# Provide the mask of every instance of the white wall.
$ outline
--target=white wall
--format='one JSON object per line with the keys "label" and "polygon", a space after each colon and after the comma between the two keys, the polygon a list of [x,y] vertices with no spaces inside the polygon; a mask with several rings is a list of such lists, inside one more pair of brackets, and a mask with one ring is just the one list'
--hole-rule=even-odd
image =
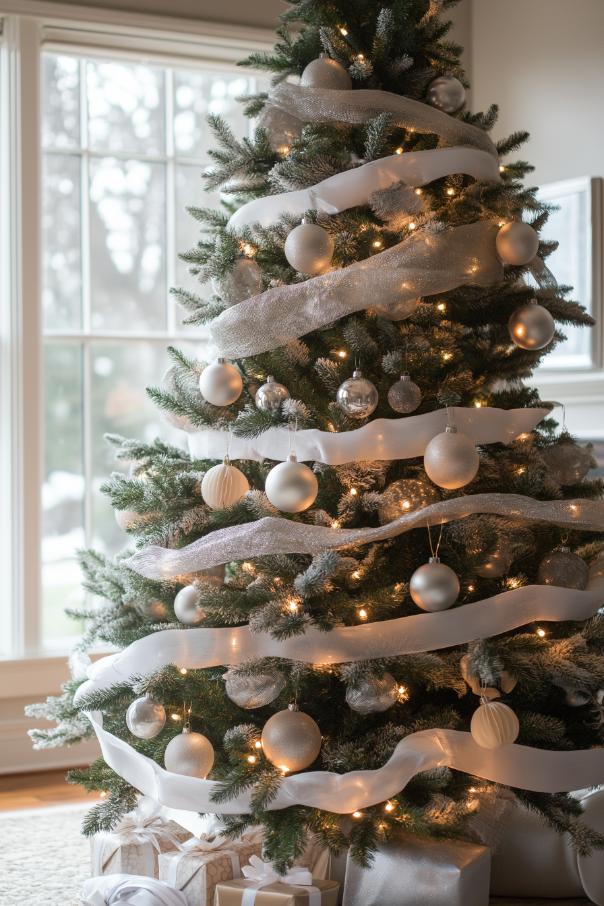
{"label": "white wall", "polygon": [[265,28],[276,28],[278,15],[287,8],[287,4],[281,0],[224,0],[219,3],[215,0],[60,0],[61,3],[94,9],[99,8],[110,10],[197,19],[202,21],[228,23],[238,25],[255,26]]}

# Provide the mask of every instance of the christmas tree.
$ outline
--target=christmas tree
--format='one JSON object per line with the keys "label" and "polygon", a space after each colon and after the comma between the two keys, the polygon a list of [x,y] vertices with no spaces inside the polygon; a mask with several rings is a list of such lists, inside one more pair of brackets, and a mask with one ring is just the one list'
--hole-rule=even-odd
{"label": "christmas tree", "polygon": [[567,791],[604,781],[598,692],[604,684],[604,583],[602,482],[586,480],[592,455],[561,429],[526,378],[562,337],[563,325],[590,325],[592,320],[548,271],[547,206],[522,181],[532,168],[524,160],[507,160],[528,137],[521,131],[494,145],[489,136],[498,108],[474,114],[464,109],[466,78],[442,12],[457,0],[295,0],[286,14],[273,54],[252,54],[246,64],[275,74],[270,92],[242,101],[258,123],[253,139],[238,140],[217,116],[210,121],[218,142],[205,183],[226,193],[222,210],[190,209],[202,229],[199,244],[182,256],[212,295],[173,290],[192,324],[208,325],[217,360],[202,364],[172,348],[173,367],[150,395],[187,438],[182,447],[108,437],[131,474],[115,473],[103,487],[133,546],[114,561],[89,550],[81,555],[86,589],[105,603],[74,615],[88,623],[79,652],[110,643],[120,650],[66,684],[63,695],[29,711],[58,721],[54,729],[32,733],[37,746],[69,744],[97,732],[105,757],[70,778],[106,795],[86,819],[87,832],[110,828],[135,803],[137,790],[157,795],[164,804],[220,814],[233,835],[258,822],[265,828],[265,853],[282,868],[299,855],[310,832],[335,850],[349,844],[361,864],[400,827],[417,835],[472,838],[476,805],[505,786],[585,851],[604,842],[580,821],[580,806]]}

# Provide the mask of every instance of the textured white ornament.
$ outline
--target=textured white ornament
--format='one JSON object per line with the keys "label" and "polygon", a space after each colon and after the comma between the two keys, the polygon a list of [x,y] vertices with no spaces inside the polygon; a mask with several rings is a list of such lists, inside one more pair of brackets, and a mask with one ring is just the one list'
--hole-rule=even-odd
{"label": "textured white ornament", "polygon": [[352,86],[352,80],[350,74],[341,64],[322,53],[320,57],[310,62],[303,71],[300,84],[305,87],[339,90],[350,90]]}
{"label": "textured white ornament", "polygon": [[444,432],[437,435],[427,444],[424,454],[424,468],[431,481],[443,488],[451,490],[460,488],[468,484],[475,478],[479,468],[479,456],[472,439],[452,426],[448,426]]}
{"label": "textured white ornament", "polygon": [[291,453],[287,461],[277,464],[269,473],[265,482],[265,492],[270,502],[279,510],[289,513],[299,513],[309,508],[314,502],[318,493],[318,481],[311,469],[303,463],[299,463],[294,453]]}
{"label": "textured white ornament", "polygon": [[513,743],[517,739],[519,732],[519,722],[517,716],[510,707],[501,702],[496,701],[490,702],[484,701],[473,714],[471,722],[471,734],[475,742],[484,749],[495,749]]}
{"label": "textured white ornament", "polygon": [[437,612],[445,610],[452,606],[458,598],[460,588],[459,579],[453,570],[445,564],[441,563],[439,557],[431,557],[428,563],[421,566],[411,576],[409,587],[410,594],[415,604],[423,610],[429,612]]}
{"label": "textured white ornament", "polygon": [[242,674],[230,668],[223,676],[227,696],[238,706],[249,710],[266,706],[279,696],[286,683],[285,677],[278,671],[268,674]]}
{"label": "textured white ornament", "polygon": [[420,479],[400,479],[391,483],[381,495],[378,507],[378,518],[382,526],[402,516],[439,501],[439,495],[435,488],[429,483]]}
{"label": "textured white ornament", "polygon": [[167,770],[173,773],[205,779],[211,770],[214,762],[214,750],[210,741],[203,735],[185,727],[181,734],[177,735],[168,743],[164,755],[164,764]]}
{"label": "textured white ornament", "polygon": [[213,363],[205,367],[200,375],[199,384],[201,394],[208,403],[217,406],[228,406],[237,400],[241,394],[243,387],[242,375],[235,366],[220,357]]}
{"label": "textured white ornament", "polygon": [[328,232],[318,224],[303,222],[289,232],[284,245],[284,253],[289,264],[297,271],[305,275],[312,276],[322,274],[330,267],[334,250],[334,241]]}
{"label": "textured white ornament", "polygon": [[374,384],[363,376],[362,372],[358,369],[353,372],[352,377],[344,381],[337,390],[336,399],[339,406],[350,418],[363,419],[369,417],[376,409],[379,399],[379,394]]}
{"label": "textured white ornament", "polygon": [[540,584],[549,585],[581,590],[587,587],[589,576],[589,569],[587,563],[578,555],[565,546],[561,546],[558,550],[552,552],[543,559],[539,567],[537,580]]}
{"label": "textured white ornament", "polygon": [[147,692],[145,695],[133,701],[128,708],[126,714],[126,724],[131,733],[139,738],[150,739],[158,735],[165,725],[166,718],[165,707]]}
{"label": "textured white ornament", "polygon": [[205,616],[204,612],[200,606],[200,600],[201,596],[199,588],[194,585],[188,585],[181,589],[174,598],[174,611],[177,618],[180,622],[186,625],[193,625],[202,621]]}
{"label": "textured white ornament", "polygon": [[544,348],[552,341],[555,331],[555,322],[549,311],[539,304],[529,303],[516,310],[509,318],[508,327],[511,339],[519,347],[526,350],[539,350]]}
{"label": "textured white ornament", "polygon": [[462,83],[454,76],[440,76],[431,81],[429,85],[426,97],[429,104],[434,107],[446,113],[451,114],[457,112],[464,105],[465,99],[465,89]]}
{"label": "textured white ornament", "polygon": [[398,685],[392,674],[386,673],[381,676],[369,676],[360,681],[357,685],[348,687],[346,693],[346,701],[350,708],[357,713],[366,714],[385,711],[397,701],[398,695]]}
{"label": "textured white ornament", "polygon": [[286,709],[276,713],[265,724],[262,732],[261,741],[264,754],[269,761],[287,773],[302,770],[314,762],[320,751],[322,741],[320,728],[310,716],[301,711],[293,704]]}
{"label": "textured white ornament", "polygon": [[403,414],[409,414],[415,411],[421,403],[422,397],[421,391],[417,384],[412,381],[409,374],[405,373],[400,376],[399,380],[392,385],[388,392],[388,402],[392,409],[398,413]]}
{"label": "textured white ornament", "polygon": [[201,492],[204,502],[212,509],[222,509],[234,505],[250,490],[250,485],[245,475],[236,467],[230,464],[228,457],[222,463],[213,466],[205,473],[201,485]]}
{"label": "textured white ornament", "polygon": [[519,266],[527,264],[535,258],[539,247],[539,238],[537,233],[530,225],[520,221],[513,221],[503,225],[499,230],[496,239],[496,247],[498,255],[505,264]]}
{"label": "textured white ornament", "polygon": [[266,382],[258,390],[255,395],[255,401],[256,405],[260,410],[270,412],[276,412],[280,411],[282,403],[290,397],[288,389],[282,384],[276,381],[272,375],[269,375]]}
{"label": "textured white ornament", "polygon": [[222,280],[217,281],[216,288],[223,299],[229,306],[237,304],[260,293],[263,288],[262,272],[258,264],[252,259],[243,257],[236,260],[230,272]]}

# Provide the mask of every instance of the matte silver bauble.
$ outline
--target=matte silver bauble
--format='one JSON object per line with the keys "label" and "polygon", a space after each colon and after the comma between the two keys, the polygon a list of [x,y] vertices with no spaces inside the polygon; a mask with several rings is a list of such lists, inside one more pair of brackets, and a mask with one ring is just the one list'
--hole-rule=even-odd
{"label": "matte silver bauble", "polygon": [[260,410],[268,412],[279,412],[284,401],[291,397],[287,388],[282,384],[276,381],[272,375],[269,375],[266,382],[258,390],[255,395],[255,401],[256,405]]}
{"label": "matte silver bauble", "polygon": [[409,374],[405,373],[401,375],[399,380],[390,387],[387,397],[389,404],[394,411],[401,414],[409,414],[415,411],[421,403],[422,395],[420,388],[411,379]]}
{"label": "matte silver bauble", "polygon": [[487,686],[483,684],[481,677],[477,674],[472,672],[470,667],[471,661],[470,654],[465,654],[460,661],[460,671],[463,678],[474,694],[490,700],[500,698],[502,693],[507,694],[511,692],[517,684],[517,678],[504,669],[498,675],[496,685]]}
{"label": "matte silver bauble", "polygon": [[578,555],[564,545],[557,550],[553,551],[543,559],[539,567],[537,579],[539,584],[582,590],[588,586],[589,570],[587,563]]}
{"label": "matte silver bauble", "polygon": [[269,761],[286,773],[302,770],[314,762],[320,751],[322,741],[320,728],[310,716],[298,710],[296,706],[290,705],[288,709],[275,713],[265,724],[262,732],[261,741],[264,754]]}
{"label": "matte silver bauble", "polygon": [[377,407],[379,399],[379,394],[374,384],[363,376],[361,370],[355,370],[351,378],[344,381],[337,390],[336,399],[339,406],[349,417],[356,419],[364,419],[371,415]]}
{"label": "matte silver bauble", "polygon": [[287,461],[277,464],[269,473],[265,482],[265,492],[270,502],[279,510],[289,513],[299,513],[309,508],[314,502],[318,493],[318,481],[311,469],[303,463],[298,462],[296,456],[292,452]]}
{"label": "matte silver bauble", "polygon": [[535,257],[539,247],[539,238],[537,233],[530,225],[520,221],[513,221],[503,225],[499,230],[496,239],[496,247],[498,255],[505,264],[519,266],[529,264]]}
{"label": "matte silver bauble", "polygon": [[517,739],[519,732],[519,722],[517,716],[510,707],[501,702],[495,701],[493,702],[485,702],[475,711],[471,721],[471,734],[475,742],[484,749],[495,749],[513,743]]}
{"label": "matte silver bauble", "polygon": [[386,673],[381,676],[370,676],[363,679],[355,686],[348,686],[346,693],[346,701],[351,709],[361,714],[366,714],[385,711],[397,701],[398,695],[398,686],[392,674]]}
{"label": "matte silver bauble", "polygon": [[202,372],[199,379],[199,385],[202,396],[210,404],[221,407],[230,405],[238,399],[243,389],[243,383],[241,374],[237,368],[220,356],[215,362],[205,367]]}
{"label": "matte silver bauble", "polygon": [[277,671],[267,674],[242,674],[233,669],[229,669],[223,676],[227,696],[240,707],[249,710],[264,707],[276,699],[285,687],[286,681],[284,675]]}
{"label": "matte silver bauble", "polygon": [[222,463],[210,468],[204,475],[201,485],[201,494],[204,501],[211,509],[221,509],[235,505],[250,489],[249,482],[241,470],[231,465],[227,456]]}
{"label": "matte silver bauble", "polygon": [[440,498],[438,492],[429,482],[418,479],[399,479],[386,487],[385,491],[381,494],[378,506],[378,516],[380,524],[384,525],[400,517],[437,502]]}
{"label": "matte silver bauble", "polygon": [[504,576],[509,570],[513,561],[513,553],[509,544],[505,539],[501,539],[498,543],[496,549],[490,552],[479,559],[475,567],[475,571],[478,576],[485,578],[498,578]]}
{"label": "matte silver bauble", "polygon": [[352,79],[347,70],[341,64],[322,53],[319,58],[312,61],[305,67],[301,77],[301,86],[311,88],[319,88],[337,90],[350,90],[352,86]]}
{"label": "matte silver bauble", "polygon": [[479,468],[479,456],[473,440],[453,427],[448,425],[446,431],[435,436],[427,445],[424,454],[424,468],[431,481],[443,488],[451,490],[460,488],[468,484],[475,478]]}
{"label": "matte silver bauble", "polygon": [[431,81],[429,85],[426,97],[429,104],[434,107],[446,113],[451,114],[457,112],[464,105],[465,99],[465,89],[461,82],[455,77],[451,76],[440,76]]}
{"label": "matte silver bauble", "polygon": [[128,708],[126,714],[126,723],[129,730],[134,736],[143,739],[151,739],[158,735],[164,727],[166,719],[166,713],[163,705],[154,699],[147,692],[145,695],[133,701]]}
{"label": "matte silver bauble", "polygon": [[452,606],[458,598],[460,590],[459,579],[453,570],[445,564],[441,563],[439,557],[431,557],[428,563],[423,565],[416,570],[411,577],[409,585],[410,594],[415,604],[423,610],[429,612],[437,612],[445,610]]}
{"label": "matte silver bauble", "polygon": [[214,762],[214,750],[210,741],[203,735],[185,727],[181,733],[173,738],[168,744],[164,753],[164,763],[166,770],[177,774],[205,779],[211,770]]}
{"label": "matte silver bauble", "polygon": [[285,256],[289,264],[297,271],[305,275],[312,276],[323,273],[330,267],[334,250],[334,241],[328,232],[318,224],[303,222],[296,227],[292,229],[285,240],[284,249]]}
{"label": "matte silver bauble", "polygon": [[509,334],[513,342],[519,347],[526,350],[539,350],[544,348],[552,341],[555,331],[555,322],[549,311],[542,306],[534,303],[530,303],[516,310],[510,317],[508,323]]}
{"label": "matte silver bauble", "polygon": [[188,585],[181,589],[176,595],[174,599],[174,611],[175,615],[180,622],[186,625],[194,625],[204,620],[205,614],[200,605],[201,596],[199,588],[195,585]]}
{"label": "matte silver bauble", "polygon": [[217,283],[217,290],[228,306],[237,304],[262,292],[263,286],[262,272],[256,261],[245,256],[236,260],[230,272]]}
{"label": "matte silver bauble", "polygon": [[563,487],[578,484],[583,481],[590,469],[596,468],[597,463],[593,455],[593,444],[588,444],[582,447],[571,440],[562,439],[556,444],[548,448],[542,452],[542,457],[548,468],[548,477]]}
{"label": "matte silver bauble", "polygon": [[293,143],[300,135],[302,124],[300,119],[275,106],[266,105],[259,119],[259,126],[267,132],[270,146],[272,150],[282,154],[287,153]]}

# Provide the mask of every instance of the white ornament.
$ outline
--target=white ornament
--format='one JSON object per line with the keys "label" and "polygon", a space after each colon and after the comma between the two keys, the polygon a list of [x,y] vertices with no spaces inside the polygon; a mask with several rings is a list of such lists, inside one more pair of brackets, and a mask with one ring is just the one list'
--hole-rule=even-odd
{"label": "white ornament", "polygon": [[285,257],[290,265],[297,271],[305,275],[312,276],[318,275],[324,272],[330,267],[334,250],[334,241],[328,232],[318,224],[309,223],[303,222],[291,230],[286,239],[284,246]]}
{"label": "white ornament", "polygon": [[205,779],[211,770],[214,762],[214,750],[210,741],[203,735],[185,727],[181,734],[177,735],[168,743],[164,755],[164,764],[167,770],[173,773]]}
{"label": "white ornament", "polygon": [[517,716],[510,707],[499,701],[484,701],[474,713],[471,722],[471,734],[475,742],[484,749],[495,749],[513,743],[517,739],[519,732],[519,722]]}
{"label": "white ornament", "polygon": [[403,414],[409,414],[415,411],[421,403],[422,397],[421,391],[417,384],[412,381],[408,373],[405,373],[400,376],[399,380],[392,385],[388,392],[388,402],[392,409],[398,413]]}
{"label": "white ornament", "polygon": [[310,468],[304,464],[298,462],[295,454],[291,453],[287,461],[278,464],[270,470],[265,482],[265,492],[270,502],[279,510],[289,513],[299,513],[309,508],[314,502],[318,493],[318,480]]}
{"label": "white ornament", "polygon": [[377,407],[379,399],[379,395],[375,386],[371,381],[364,377],[361,371],[357,369],[353,373],[352,377],[344,381],[337,390],[336,399],[339,406],[350,418],[363,419],[369,417]]}
{"label": "white ornament", "polygon": [[297,706],[291,704],[288,709],[275,713],[265,724],[262,732],[261,741],[264,754],[269,761],[287,773],[302,770],[314,762],[320,751],[322,741],[320,728],[310,716],[298,710]]}
{"label": "white ornament", "polygon": [[463,105],[465,101],[465,89],[462,83],[454,76],[440,76],[431,81],[428,87],[427,96],[427,100],[430,105],[446,113],[451,114],[457,112]]}
{"label": "white ornament", "polygon": [[142,514],[132,510],[120,510],[116,509],[114,512],[115,520],[118,526],[125,531],[130,531],[134,530],[142,525],[151,518],[152,514]]}
{"label": "white ornament", "polygon": [[241,394],[243,387],[243,382],[241,374],[237,368],[220,356],[215,362],[205,367],[202,372],[199,379],[199,385],[202,396],[209,403],[216,406],[228,406],[237,400]]}
{"label": "white ornament", "polygon": [[147,692],[145,695],[133,701],[128,708],[126,714],[126,724],[131,733],[139,738],[150,739],[158,735],[164,727],[166,719],[166,713],[163,705],[154,699]]}
{"label": "white ornament", "polygon": [[555,322],[549,311],[539,304],[529,303],[516,310],[511,316],[508,322],[508,327],[511,339],[519,347],[526,350],[539,350],[545,348],[553,339],[555,332]]}
{"label": "white ornament", "polygon": [[499,230],[496,239],[496,248],[500,258],[505,264],[519,266],[529,264],[535,257],[539,247],[539,239],[537,233],[530,225],[520,221],[513,221],[503,225]]}
{"label": "white ornament", "polygon": [[194,585],[188,585],[181,589],[174,598],[174,612],[178,620],[182,623],[188,625],[193,625],[199,623],[204,618],[205,614],[200,605],[201,594],[199,588]]}
{"label": "white ornament", "polygon": [[415,604],[423,610],[429,612],[437,612],[445,610],[452,606],[458,598],[460,588],[459,579],[453,570],[445,564],[441,563],[439,557],[431,557],[428,563],[423,565],[416,570],[411,577],[409,585],[410,594]]}
{"label": "white ornament", "polygon": [[398,685],[392,674],[386,673],[381,676],[370,676],[363,679],[356,685],[348,687],[346,693],[346,701],[350,708],[357,713],[366,714],[385,711],[397,701],[398,695]]}
{"label": "white ornament", "polygon": [[300,84],[304,87],[319,88],[337,90],[350,90],[352,86],[352,79],[346,69],[336,61],[330,58],[325,54],[321,54],[320,57],[310,62],[303,71]]}
{"label": "white ornament", "polygon": [[261,411],[274,412],[280,411],[282,403],[291,396],[286,387],[275,380],[273,376],[269,375],[266,382],[258,390],[255,395],[255,401],[256,405]]}
{"label": "white ornament", "polygon": [[227,696],[238,706],[249,710],[266,706],[279,696],[287,681],[281,672],[275,671],[270,674],[242,674],[233,669],[229,669],[223,676]]}
{"label": "white ornament", "polygon": [[204,501],[211,509],[223,509],[237,503],[251,488],[245,475],[236,467],[231,465],[228,457],[225,457],[223,463],[213,466],[205,473],[201,485],[201,494]]}
{"label": "white ornament", "polygon": [[459,431],[453,426],[448,426],[445,432],[436,435],[427,445],[424,454],[424,468],[429,478],[440,487],[451,490],[465,486],[475,478],[479,468],[479,456],[472,439]]}
{"label": "white ornament", "polygon": [[260,293],[263,287],[262,271],[255,260],[245,257],[236,260],[230,272],[219,281],[216,281],[215,289],[229,306],[237,304]]}

